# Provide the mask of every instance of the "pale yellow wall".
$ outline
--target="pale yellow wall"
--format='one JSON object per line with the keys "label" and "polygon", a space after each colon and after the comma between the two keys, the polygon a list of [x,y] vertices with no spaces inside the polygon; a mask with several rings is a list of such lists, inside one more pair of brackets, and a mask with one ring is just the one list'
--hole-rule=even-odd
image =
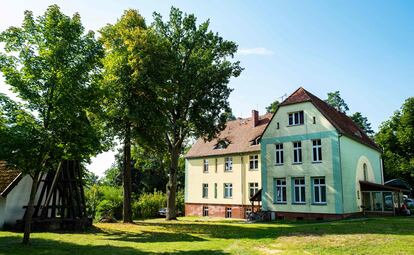
{"label": "pale yellow wall", "polygon": [[[263,138],[272,137],[280,137],[296,135],[301,135],[325,131],[330,131],[335,130],[334,126],[319,112],[313,104],[309,102],[304,102],[306,103],[295,104],[283,106],[279,108],[276,114],[271,122],[268,126],[264,135],[263,134]],[[292,126],[288,126],[288,113],[296,112],[299,111],[304,111],[304,125]],[[316,117],[316,124],[313,124],[313,117]],[[277,124],[279,121],[279,129],[277,129]]]}
{"label": "pale yellow wall", "polygon": [[[240,155],[230,155],[215,157],[211,157],[192,159],[187,159],[187,184],[186,182],[187,196],[186,203],[234,204],[240,205],[241,204],[249,205],[249,182],[257,182],[260,190],[261,186],[261,173],[260,152],[255,153]],[[249,170],[249,155],[258,155],[259,165],[258,170]],[[224,198],[224,183],[233,183],[233,198]],[[230,172],[224,172],[224,159],[229,156],[233,158],[233,170]],[[208,183],[208,198],[202,198],[202,183]],[[208,173],[203,173],[203,159],[209,159],[209,169]],[[217,198],[214,197],[214,183],[217,183]],[[217,172],[215,165],[217,159]]]}

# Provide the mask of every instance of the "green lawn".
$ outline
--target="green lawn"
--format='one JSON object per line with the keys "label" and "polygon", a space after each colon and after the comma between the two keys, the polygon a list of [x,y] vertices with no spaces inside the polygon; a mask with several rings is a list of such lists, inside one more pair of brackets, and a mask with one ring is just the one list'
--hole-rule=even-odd
{"label": "green lawn", "polygon": [[31,247],[25,247],[20,244],[22,234],[10,232],[0,232],[0,254],[17,254],[30,255],[34,254],[51,255],[66,254],[70,255],[81,254],[151,254],[155,253],[176,254],[414,254],[414,217],[398,217],[359,219],[328,222],[293,222],[250,224],[238,221],[231,221],[188,217],[181,218],[176,222],[166,222],[161,219],[154,220],[138,221],[134,224],[97,224],[87,232],[79,233],[33,233]]}

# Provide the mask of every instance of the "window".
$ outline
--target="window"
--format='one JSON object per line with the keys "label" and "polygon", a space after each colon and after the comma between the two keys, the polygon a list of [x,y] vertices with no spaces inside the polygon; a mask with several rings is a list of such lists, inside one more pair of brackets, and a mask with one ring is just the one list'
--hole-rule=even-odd
{"label": "window", "polygon": [[277,129],[281,128],[280,127],[279,122],[277,122]]}
{"label": "window", "polygon": [[225,210],[225,218],[232,218],[232,208],[230,207],[226,207]]}
{"label": "window", "polygon": [[305,197],[305,179],[303,178],[295,178],[294,181],[294,202],[297,203],[304,203],[306,202]]}
{"label": "window", "polygon": [[225,183],[224,186],[224,198],[232,198],[232,184],[230,183]]}
{"label": "window", "polygon": [[208,206],[203,206],[203,215],[204,217],[208,216],[208,212],[209,210]]}
{"label": "window", "polygon": [[316,124],[316,117],[314,115],[313,120],[313,124]]}
{"label": "window", "polygon": [[204,198],[208,198],[208,184],[204,183],[203,185],[202,183],[202,197]]}
{"label": "window", "polygon": [[219,140],[215,146],[214,145],[214,149],[224,149],[228,147],[229,143],[229,141],[225,139],[223,140]]}
{"label": "window", "polygon": [[286,179],[284,178],[282,179],[276,179],[276,202],[279,203],[286,203]]}
{"label": "window", "polygon": [[276,144],[275,147],[275,154],[276,152],[275,159],[275,164],[283,164],[284,161],[283,156],[283,144]]}
{"label": "window", "polygon": [[250,157],[249,155],[250,169],[251,170],[257,170],[258,168],[258,163],[259,163],[258,159],[258,155],[251,155]]}
{"label": "window", "polygon": [[294,158],[293,163],[302,163],[302,153],[301,142],[293,142],[293,146]]}
{"label": "window", "polygon": [[313,202],[317,204],[326,204],[326,187],[325,178],[313,178],[313,196],[314,200]]}
{"label": "window", "polygon": [[214,183],[214,198],[217,199],[217,183]]}
{"label": "window", "polygon": [[203,172],[206,173],[208,172],[209,164],[209,160],[208,159],[204,159],[203,166],[204,164]]}
{"label": "window", "polygon": [[217,157],[215,160],[215,171],[217,174],[218,170],[217,164],[219,163],[217,163],[218,161]]}
{"label": "window", "polygon": [[250,198],[255,195],[258,192],[259,188],[258,183],[249,183],[249,196]]}
{"label": "window", "polygon": [[367,166],[365,162],[363,165],[363,169],[364,181],[367,181],[368,179]]}
{"label": "window", "polygon": [[322,151],[321,140],[319,139],[315,140],[312,140],[312,146],[313,162],[321,162],[322,160]]}
{"label": "window", "polygon": [[245,210],[246,216],[245,216],[247,219],[252,212],[252,208],[248,207],[250,208],[246,208],[246,212]]}
{"label": "window", "polygon": [[259,136],[257,137],[251,141],[251,145],[259,145],[260,143],[261,136]]}
{"label": "window", "polygon": [[225,171],[232,171],[232,157],[226,157],[225,160]]}
{"label": "window", "polygon": [[304,124],[304,112],[302,111],[298,111],[300,112],[296,112],[290,113],[288,114],[289,118],[289,126],[296,125],[300,125]]}

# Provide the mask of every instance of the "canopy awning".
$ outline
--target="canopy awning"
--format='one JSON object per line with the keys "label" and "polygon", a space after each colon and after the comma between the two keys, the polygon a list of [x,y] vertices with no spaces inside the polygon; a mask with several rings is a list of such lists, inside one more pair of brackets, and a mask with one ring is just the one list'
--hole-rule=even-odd
{"label": "canopy awning", "polygon": [[364,181],[360,181],[361,192],[362,191],[390,191],[399,192],[408,191],[406,190],[401,188],[384,185],[381,184]]}
{"label": "canopy awning", "polygon": [[253,201],[262,201],[261,196],[262,198],[262,190],[261,188],[258,192],[253,195],[250,199],[251,203]]}

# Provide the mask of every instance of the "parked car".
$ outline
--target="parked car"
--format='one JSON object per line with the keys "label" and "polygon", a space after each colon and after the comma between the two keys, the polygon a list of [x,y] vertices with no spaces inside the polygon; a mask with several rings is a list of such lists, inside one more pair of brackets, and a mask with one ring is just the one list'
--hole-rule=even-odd
{"label": "parked car", "polygon": [[406,200],[407,208],[411,211],[411,215],[414,215],[414,198],[407,198]]}
{"label": "parked car", "polygon": [[[167,212],[167,208],[161,208],[158,212],[158,217],[166,217]],[[177,210],[176,215],[179,216],[183,216],[183,213],[181,211]]]}

